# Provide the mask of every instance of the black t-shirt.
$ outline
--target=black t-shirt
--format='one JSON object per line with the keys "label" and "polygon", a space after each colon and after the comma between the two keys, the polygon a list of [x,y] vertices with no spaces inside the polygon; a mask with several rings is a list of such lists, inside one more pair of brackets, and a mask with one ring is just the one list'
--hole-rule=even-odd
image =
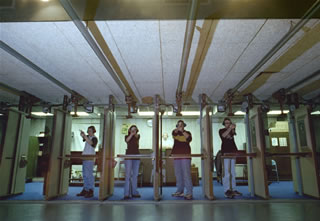
{"label": "black t-shirt", "polygon": [[96,137],[94,137],[90,140],[92,141],[92,145],[91,146],[95,148],[97,146],[98,140]]}
{"label": "black t-shirt", "polygon": [[224,138],[222,135],[227,129],[228,128],[223,128],[219,130],[219,134],[222,141],[221,150],[222,154],[227,153],[232,153],[237,152],[237,148],[236,145],[234,141],[234,135],[232,131],[228,134],[230,135]]}
{"label": "black t-shirt", "polygon": [[[91,140],[92,141],[92,145],[91,145],[94,149],[96,147],[98,143],[98,140],[94,135]],[[85,138],[84,140],[83,138],[83,142],[86,142]],[[89,137],[89,135],[86,136]]]}
{"label": "black t-shirt", "polygon": [[[140,135],[137,136],[139,137],[134,136],[131,138],[129,142],[127,142],[127,148],[126,153],[127,155],[132,154],[140,154],[139,149],[139,143]],[[125,138],[125,142],[126,140],[129,135],[126,135]]]}
{"label": "black t-shirt", "polygon": [[190,135],[189,136],[187,140],[181,131],[175,132],[175,130],[173,130],[172,135],[174,139],[174,143],[173,148],[171,154],[191,154],[191,148],[189,143],[192,141],[192,137],[190,132],[188,131],[183,131],[186,132]]}

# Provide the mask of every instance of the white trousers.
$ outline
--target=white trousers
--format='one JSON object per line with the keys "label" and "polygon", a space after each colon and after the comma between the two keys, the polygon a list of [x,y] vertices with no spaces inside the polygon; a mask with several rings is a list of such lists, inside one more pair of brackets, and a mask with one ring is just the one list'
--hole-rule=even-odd
{"label": "white trousers", "polygon": [[224,192],[228,191],[226,190],[231,190],[235,189],[236,185],[236,180],[235,165],[235,161],[237,160],[233,159],[226,158],[222,161],[224,161],[223,166],[224,166],[223,171],[223,184]]}

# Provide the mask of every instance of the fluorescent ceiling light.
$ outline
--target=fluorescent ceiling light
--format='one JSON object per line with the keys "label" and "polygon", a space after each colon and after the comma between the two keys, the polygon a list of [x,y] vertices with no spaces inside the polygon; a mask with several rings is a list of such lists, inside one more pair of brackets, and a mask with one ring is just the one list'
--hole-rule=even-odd
{"label": "fluorescent ceiling light", "polygon": [[[137,112],[139,116],[153,116],[154,115],[154,111],[141,111],[137,110],[139,111]],[[164,115],[172,116],[173,114],[173,112],[171,111],[167,112],[164,112]]]}
{"label": "fluorescent ceiling light", "polygon": [[139,116],[153,116],[154,115],[154,111],[142,111],[142,112],[138,110],[138,112],[137,112]]}
{"label": "fluorescent ceiling light", "polygon": [[37,112],[31,112],[32,115],[39,116],[53,116],[53,114],[51,113]]}
{"label": "fluorescent ceiling light", "polygon": [[[185,116],[199,116],[200,114],[200,112],[198,111],[182,111],[181,114]],[[141,111],[137,110],[139,111],[137,112],[139,116],[152,116],[154,115],[154,111]],[[167,112],[164,112],[164,115],[172,116],[173,114],[173,112],[171,111]]]}
{"label": "fluorescent ceiling light", "polygon": [[215,115],[217,113],[217,109],[215,109],[212,114]]}
{"label": "fluorescent ceiling light", "polygon": [[320,111],[315,111],[310,114],[312,115],[320,115]]}
{"label": "fluorescent ceiling light", "polygon": [[0,116],[4,115],[0,113]]}
{"label": "fluorescent ceiling light", "polygon": [[[80,116],[89,116],[89,114],[85,112],[77,112],[77,115]],[[70,112],[71,115],[74,115],[76,113],[74,112]]]}
{"label": "fluorescent ceiling light", "polygon": [[[269,115],[280,115],[281,114],[281,110],[273,110],[266,113]],[[289,110],[283,110],[284,115],[285,114],[289,113]]]}
{"label": "fluorescent ceiling light", "polygon": [[236,115],[245,115],[245,112],[239,111],[237,111],[233,114]]}
{"label": "fluorescent ceiling light", "polygon": [[200,111],[181,111],[181,114],[184,116],[200,116]]}

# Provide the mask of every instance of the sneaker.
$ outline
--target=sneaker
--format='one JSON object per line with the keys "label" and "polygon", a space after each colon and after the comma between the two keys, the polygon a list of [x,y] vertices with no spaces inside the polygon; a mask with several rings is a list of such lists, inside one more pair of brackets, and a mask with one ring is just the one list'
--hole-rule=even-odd
{"label": "sneaker", "polygon": [[132,197],[135,198],[140,198],[142,196],[139,194],[133,194]]}
{"label": "sneaker", "polygon": [[236,190],[234,190],[232,191],[234,196],[242,196],[242,193]]}
{"label": "sneaker", "polygon": [[192,200],[193,198],[194,197],[190,194],[186,194],[184,197],[184,199],[188,200]]}
{"label": "sneaker", "polygon": [[171,194],[173,195],[171,196],[176,197],[184,197],[184,193],[180,192],[176,192]]}
{"label": "sneaker", "polygon": [[234,197],[233,192],[231,190],[227,190],[224,194],[226,198],[230,198],[230,199]]}
{"label": "sneaker", "polygon": [[86,193],[85,198],[90,198],[94,196],[94,193],[92,189],[91,189]]}
{"label": "sneaker", "polygon": [[88,193],[87,192],[84,188],[81,192],[76,195],[76,196],[80,197],[78,196],[84,196]]}

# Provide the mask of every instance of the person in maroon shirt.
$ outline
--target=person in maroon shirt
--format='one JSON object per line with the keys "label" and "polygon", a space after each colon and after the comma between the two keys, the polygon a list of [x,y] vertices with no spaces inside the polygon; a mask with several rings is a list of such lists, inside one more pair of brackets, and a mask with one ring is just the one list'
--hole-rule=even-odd
{"label": "person in maroon shirt", "polygon": [[[140,194],[137,190],[137,181],[139,170],[140,163],[140,159],[126,159],[125,162],[125,178],[124,195],[124,199],[128,199],[132,197],[136,198],[140,198]],[[136,125],[132,125],[129,129],[128,131],[128,135],[125,136],[125,141],[127,144],[126,155],[135,155],[140,153],[139,150],[139,142],[140,136],[138,133],[139,131]]]}
{"label": "person in maroon shirt", "polygon": [[[174,168],[175,172],[176,180],[177,191],[171,195],[177,197],[183,197],[188,200],[192,200],[192,191],[193,189],[191,175],[191,158],[186,157],[182,159],[180,158],[174,159]],[[173,130],[172,135],[174,139],[174,145],[171,154],[182,154],[186,155],[191,154],[190,141],[191,143],[192,137],[190,132],[183,129],[186,125],[183,120],[179,120],[176,125],[176,129]],[[186,188],[186,193],[184,196],[184,188]]]}
{"label": "person in maroon shirt", "polygon": [[[230,198],[232,198],[237,195],[242,195],[241,193],[234,189],[236,185],[236,181],[235,180],[236,176],[235,169],[235,158],[224,158],[223,161],[224,170],[223,173],[223,185],[224,189],[225,197]],[[219,130],[219,134],[222,141],[221,150],[222,156],[226,153],[236,153],[237,149],[236,145],[234,141],[234,137],[236,134],[235,130],[236,126],[235,124],[231,122],[230,118],[225,118],[223,121],[223,125],[226,127]]]}

